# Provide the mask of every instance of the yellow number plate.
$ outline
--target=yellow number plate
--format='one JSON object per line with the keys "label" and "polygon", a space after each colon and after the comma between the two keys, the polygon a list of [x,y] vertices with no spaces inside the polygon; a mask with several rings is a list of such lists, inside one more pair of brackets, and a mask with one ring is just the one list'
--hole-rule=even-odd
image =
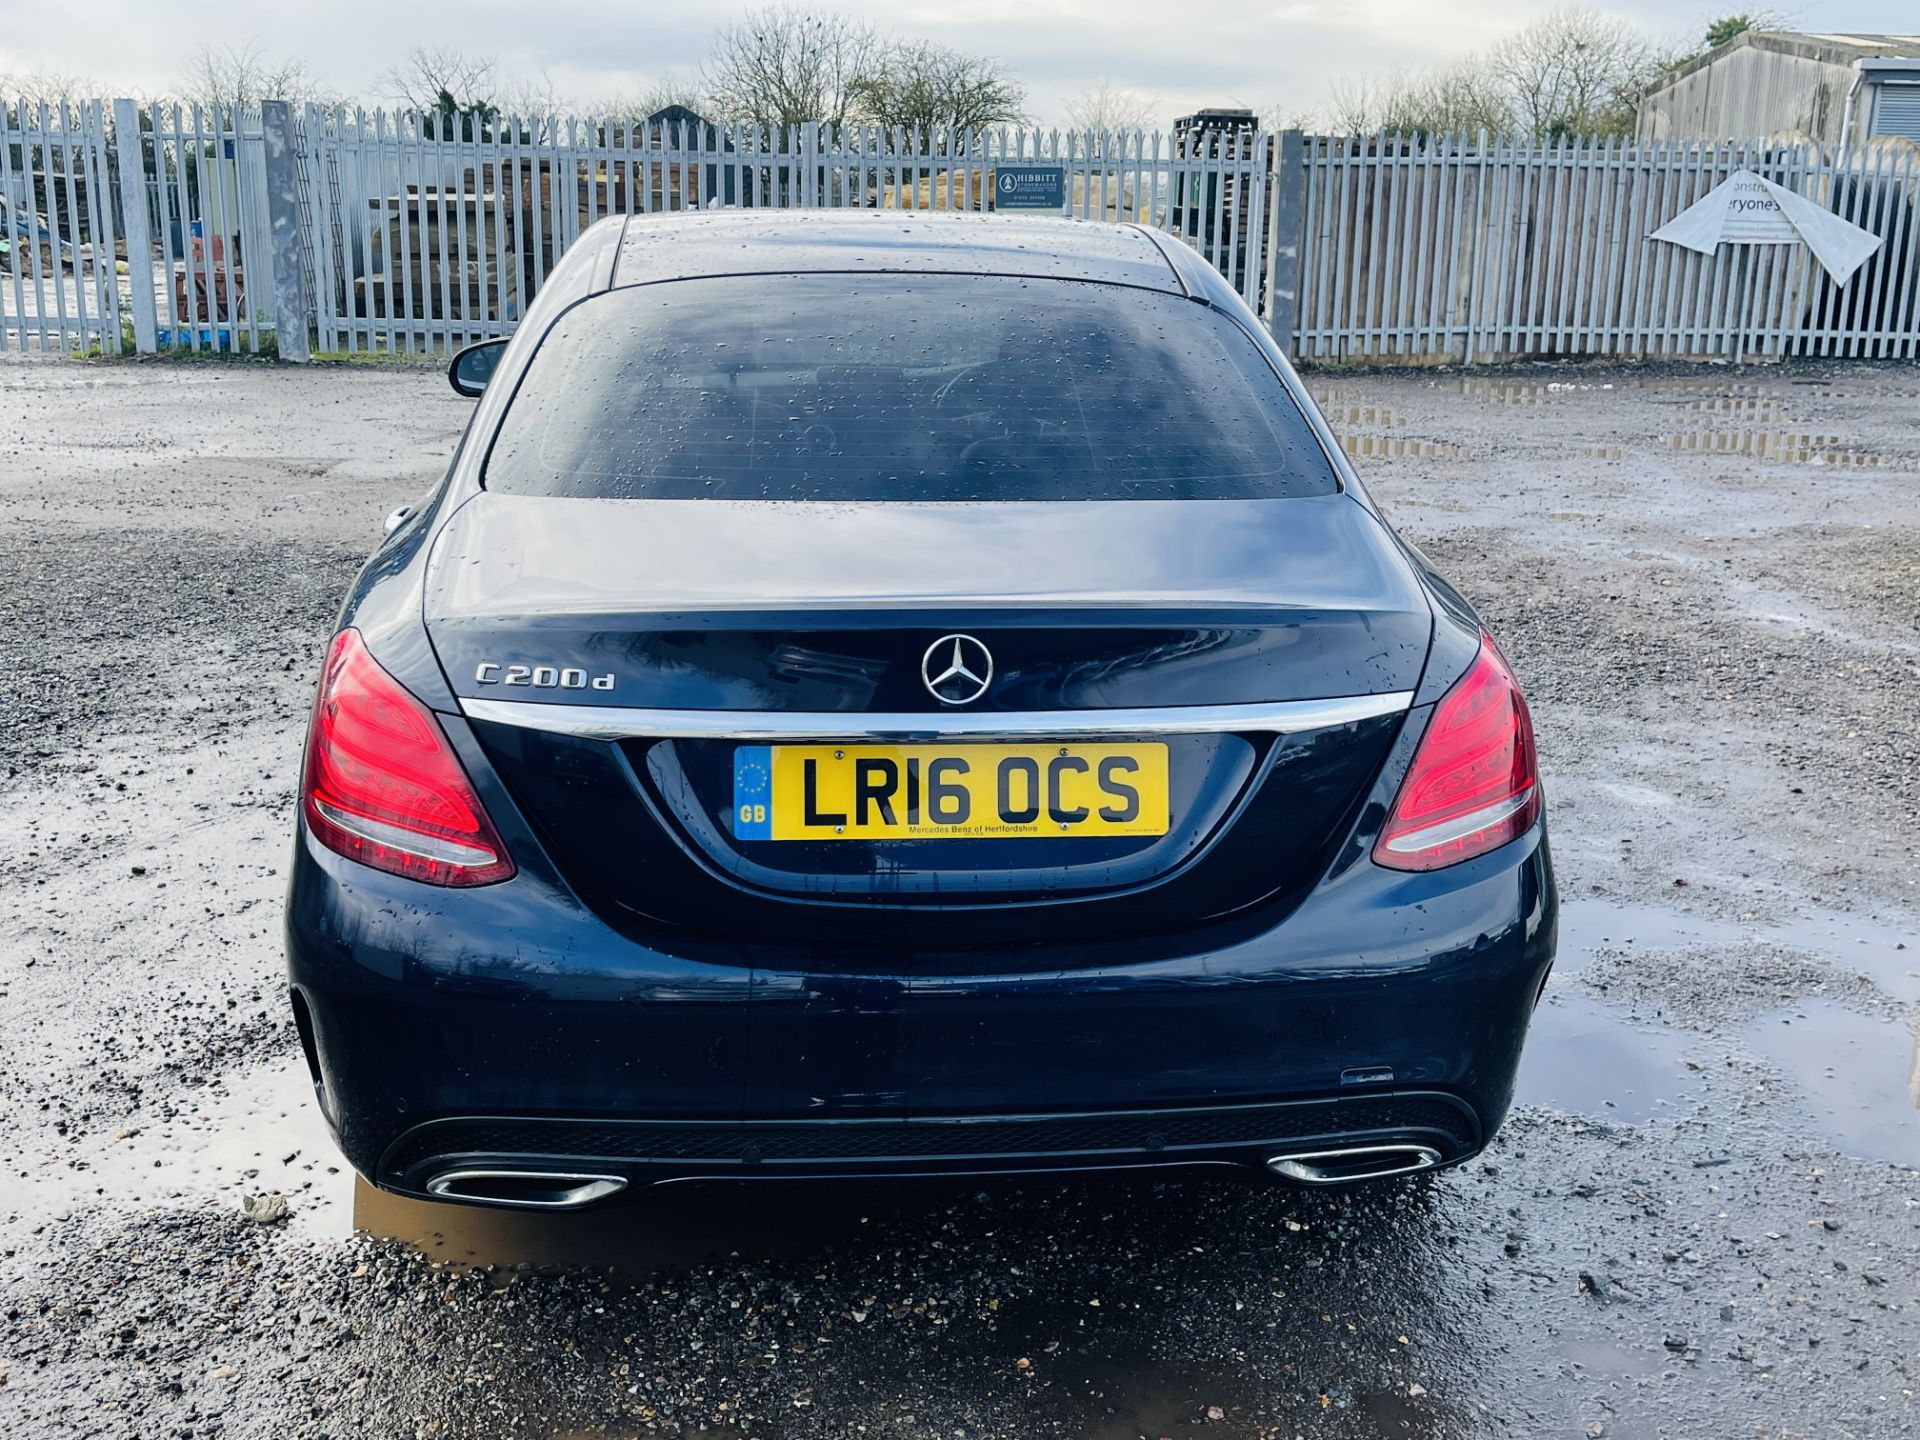
{"label": "yellow number plate", "polygon": [[734,834],[741,840],[853,840],[965,838],[1158,836],[1169,829],[1167,746],[1163,743],[1071,744],[793,745],[737,747],[734,756]]}

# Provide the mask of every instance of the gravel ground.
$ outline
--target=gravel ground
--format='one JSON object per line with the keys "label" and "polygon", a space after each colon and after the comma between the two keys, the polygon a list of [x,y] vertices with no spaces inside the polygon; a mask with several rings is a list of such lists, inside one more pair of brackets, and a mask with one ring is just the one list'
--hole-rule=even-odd
{"label": "gravel ground", "polygon": [[[1539,366],[1497,372],[1318,376],[1313,383],[1389,513],[1482,606],[1533,696],[1565,900],[1561,962],[1534,1027],[1517,1111],[1484,1159],[1421,1184],[1353,1195],[1293,1194],[1215,1182],[691,1192],[563,1221],[440,1210],[355,1191],[307,1104],[281,991],[277,912],[300,732],[330,615],[385,513],[431,484],[467,414],[436,371],[16,361],[0,365],[0,1374],[0,1422],[12,1436],[900,1436],[907,1437],[1891,1436],[1919,1431],[1920,1174],[1916,813],[1920,803],[1920,370],[1888,366],[1700,370]],[[245,1197],[284,1195],[286,1218],[249,1219]]]}

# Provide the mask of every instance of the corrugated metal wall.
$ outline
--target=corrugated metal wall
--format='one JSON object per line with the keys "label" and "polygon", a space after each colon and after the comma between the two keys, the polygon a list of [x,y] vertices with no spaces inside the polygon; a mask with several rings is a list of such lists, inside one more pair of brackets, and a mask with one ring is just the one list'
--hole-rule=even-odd
{"label": "corrugated metal wall", "polygon": [[1840,141],[1846,96],[1854,74],[1851,66],[1753,45],[1732,49],[1643,99],[1638,123],[1641,140],[1676,139],[1718,141],[1774,136],[1787,132],[1801,132],[1827,145]]}

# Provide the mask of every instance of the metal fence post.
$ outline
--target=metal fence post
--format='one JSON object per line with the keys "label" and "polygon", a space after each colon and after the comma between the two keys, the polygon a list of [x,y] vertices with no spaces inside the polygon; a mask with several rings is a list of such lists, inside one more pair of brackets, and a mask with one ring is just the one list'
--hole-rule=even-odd
{"label": "metal fence post", "polygon": [[124,244],[131,288],[131,316],[137,353],[150,354],[157,352],[157,314],[147,196],[138,108],[132,99],[113,100],[115,162],[121,209],[121,237]]}
{"label": "metal fence post", "polygon": [[1303,259],[1302,217],[1305,187],[1304,132],[1291,128],[1276,136],[1272,189],[1271,236],[1268,258],[1269,329],[1277,344],[1291,358],[1295,348]]}
{"label": "metal fence post", "polygon": [[290,105],[286,101],[268,100],[262,106],[266,193],[271,240],[276,348],[280,359],[301,364],[310,360],[305,273],[300,241],[298,180],[295,159],[295,136]]}

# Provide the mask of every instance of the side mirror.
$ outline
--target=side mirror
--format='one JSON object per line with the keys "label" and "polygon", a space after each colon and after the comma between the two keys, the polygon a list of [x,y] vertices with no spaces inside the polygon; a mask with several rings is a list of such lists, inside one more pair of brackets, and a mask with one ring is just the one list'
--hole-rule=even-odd
{"label": "side mirror", "polygon": [[388,514],[383,523],[383,536],[389,536],[410,518],[414,512],[414,505],[408,504],[400,507]]}
{"label": "side mirror", "polygon": [[465,397],[477,397],[482,394],[497,368],[507,342],[505,337],[485,340],[466,346],[454,354],[448,368],[449,383],[455,392]]}

